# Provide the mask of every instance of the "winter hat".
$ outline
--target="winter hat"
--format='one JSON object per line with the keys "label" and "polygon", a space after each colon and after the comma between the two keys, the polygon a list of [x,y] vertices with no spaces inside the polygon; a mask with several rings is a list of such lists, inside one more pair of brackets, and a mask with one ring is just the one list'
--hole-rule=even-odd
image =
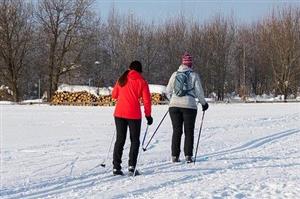
{"label": "winter hat", "polygon": [[192,67],[192,56],[188,53],[186,51],[182,57],[182,64],[188,66],[188,67]]}
{"label": "winter hat", "polygon": [[134,70],[140,73],[142,73],[142,64],[138,61],[135,61],[131,62],[131,63],[129,67],[130,70]]}

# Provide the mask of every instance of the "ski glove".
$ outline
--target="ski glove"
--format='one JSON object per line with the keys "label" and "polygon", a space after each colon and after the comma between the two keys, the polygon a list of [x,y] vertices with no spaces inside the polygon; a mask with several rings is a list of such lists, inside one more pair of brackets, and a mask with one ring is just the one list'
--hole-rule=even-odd
{"label": "ski glove", "polygon": [[149,124],[150,126],[153,122],[153,118],[150,116],[146,116],[148,126]]}
{"label": "ski glove", "polygon": [[208,103],[204,103],[206,104],[202,105],[202,111],[206,111],[207,110],[209,106]]}

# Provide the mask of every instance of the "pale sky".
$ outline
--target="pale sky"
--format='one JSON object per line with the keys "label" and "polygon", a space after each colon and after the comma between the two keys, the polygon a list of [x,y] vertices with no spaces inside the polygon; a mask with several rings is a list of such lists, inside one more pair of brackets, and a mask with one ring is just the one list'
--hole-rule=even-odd
{"label": "pale sky", "polygon": [[131,13],[147,22],[151,22],[153,20],[157,23],[161,22],[171,17],[177,16],[181,12],[190,19],[193,16],[195,20],[203,21],[219,13],[229,16],[233,13],[238,22],[245,22],[250,23],[259,19],[269,14],[272,8],[282,7],[287,5],[298,6],[300,7],[300,0],[279,1],[271,0],[224,0],[226,1],[208,0],[95,0],[95,4],[94,9],[96,13],[101,14],[102,18],[106,19],[109,12],[113,4],[120,14],[126,14]]}

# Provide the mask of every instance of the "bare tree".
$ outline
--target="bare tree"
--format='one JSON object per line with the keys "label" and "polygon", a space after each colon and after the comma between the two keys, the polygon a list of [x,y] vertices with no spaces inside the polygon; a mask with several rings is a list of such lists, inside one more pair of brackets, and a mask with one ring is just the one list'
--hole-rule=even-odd
{"label": "bare tree", "polygon": [[44,41],[48,49],[48,57],[46,62],[48,69],[48,84],[49,99],[51,99],[53,92],[57,89],[60,77],[65,74],[78,67],[79,65],[80,57],[84,48],[84,39],[83,35],[86,35],[86,24],[88,24],[89,16],[90,12],[91,0],[40,0],[38,6],[36,16],[39,23],[41,32],[43,31]]}
{"label": "bare tree", "polygon": [[0,3],[0,60],[2,66],[0,72],[5,79],[9,87],[13,90],[14,101],[20,100],[20,89],[19,80],[25,65],[27,55],[29,51],[32,38],[32,5],[25,2],[21,0],[1,0]]}
{"label": "bare tree", "polygon": [[257,95],[258,94],[262,94],[264,87],[269,84],[270,77],[268,77],[268,72],[269,74],[268,67],[262,62],[265,60],[263,56],[260,55],[263,53],[259,47],[259,35],[257,25],[250,26],[242,26],[238,29],[236,37],[235,52],[235,66],[236,64],[235,72],[237,77],[236,86],[238,92],[242,98],[244,98],[252,93]]}
{"label": "bare tree", "polygon": [[[188,45],[186,41],[188,32],[187,22],[186,22],[184,17],[180,16],[179,18],[175,18],[166,22],[165,24],[161,25],[158,29],[158,34],[157,32],[159,49],[158,53],[159,55],[159,60],[157,68],[159,70],[154,70],[157,74],[158,80],[160,83],[167,84],[168,78],[173,72],[177,70],[181,62],[181,57],[186,50],[188,49]],[[163,67],[164,73],[161,73],[161,67]]]}
{"label": "bare tree", "polygon": [[112,7],[105,27],[105,31],[101,37],[101,45],[104,58],[108,56],[110,58],[109,61],[106,59],[105,65],[111,69],[107,71],[111,73],[105,78],[113,78],[108,82],[114,82],[117,77],[126,70],[130,62],[137,59],[143,62],[147,69],[147,75],[149,75],[150,66],[153,62],[155,58],[154,57],[156,54],[155,43],[153,43],[155,40],[154,34],[155,28],[151,30],[146,26],[137,18],[132,14],[120,16],[117,10],[113,7]]}
{"label": "bare tree", "polygon": [[141,52],[142,54],[141,59],[143,62],[145,66],[145,70],[148,80],[151,80],[152,74],[155,68],[155,61],[157,60],[158,56],[159,49],[158,40],[157,35],[156,37],[157,29],[156,27],[153,23],[150,25],[145,26],[145,29],[143,33],[142,49]]}
{"label": "bare tree", "polygon": [[234,42],[235,31],[235,25],[231,19],[226,19],[218,14],[210,23],[204,25],[204,29],[205,31],[203,41],[206,45],[206,49],[208,52],[206,64],[209,65],[208,71],[211,85],[210,85],[212,90],[215,91],[218,97],[218,100],[223,100],[225,91],[226,88],[229,63],[229,59],[231,55],[232,46]]}
{"label": "bare tree", "polygon": [[202,84],[207,95],[208,95],[208,93],[213,91],[213,89],[209,86],[212,85],[210,71],[210,57],[212,53],[212,49],[209,47],[208,38],[208,33],[207,29],[206,29],[198,23],[194,22],[191,27],[189,36],[188,41],[189,52],[193,55],[194,69],[196,70],[200,73],[201,77]]}
{"label": "bare tree", "polygon": [[115,79],[123,72],[126,66],[123,65],[125,65],[121,60],[121,51],[122,29],[122,23],[121,16],[119,16],[118,11],[113,6],[109,13],[106,26],[105,24],[104,26],[104,30],[103,35],[100,40],[100,44],[103,50],[103,54],[107,55],[108,59],[105,59],[105,63],[109,69],[110,75],[106,77],[109,78],[111,83],[113,84],[115,83]]}
{"label": "bare tree", "polygon": [[265,55],[268,59],[268,64],[272,67],[274,86],[276,93],[284,95],[286,100],[288,94],[292,92],[292,89],[297,89],[299,81],[298,82],[297,78],[300,73],[300,42],[299,38],[300,14],[300,9],[288,7],[277,11],[274,10],[272,16],[266,19],[265,20],[262,27],[260,31],[262,48],[264,48]]}
{"label": "bare tree", "polygon": [[101,84],[102,78],[105,77],[104,71],[102,67],[104,66],[103,59],[102,51],[100,43],[100,37],[102,36],[101,27],[101,20],[97,19],[91,27],[91,32],[86,34],[86,39],[85,39],[87,43],[86,47],[82,54],[80,64],[81,62],[81,66],[79,69],[81,79],[80,83],[86,83],[90,85],[97,86],[104,86],[102,85]]}

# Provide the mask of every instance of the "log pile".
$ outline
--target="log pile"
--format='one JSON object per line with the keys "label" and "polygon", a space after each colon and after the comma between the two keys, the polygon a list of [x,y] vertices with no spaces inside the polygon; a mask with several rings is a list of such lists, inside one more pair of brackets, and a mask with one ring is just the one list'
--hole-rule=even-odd
{"label": "log pile", "polygon": [[101,96],[99,97],[97,103],[98,101],[97,105],[102,106],[114,106],[116,102],[116,100],[112,99],[111,95],[107,95],[105,96]]}
{"label": "log pile", "polygon": [[13,96],[8,88],[4,86],[1,86],[0,89],[0,101],[13,101]]}
{"label": "log pile", "polygon": [[161,104],[166,101],[166,97],[164,95],[157,93],[151,93],[152,103],[152,104],[156,105]]}
{"label": "log pile", "polygon": [[53,105],[92,105],[93,103],[97,103],[98,98],[94,95],[93,95],[86,91],[78,92],[69,92],[66,91],[62,92],[56,92],[52,98],[51,103]]}
{"label": "log pile", "polygon": [[[98,97],[86,91],[78,92],[69,92],[65,91],[63,92],[56,92],[52,98],[51,103],[53,105],[84,105],[105,106],[114,106],[116,102],[114,99],[112,99],[111,95],[100,96]],[[153,93],[151,94],[152,100],[152,104],[156,105],[161,103],[165,101],[165,97],[162,95],[157,93]]]}

